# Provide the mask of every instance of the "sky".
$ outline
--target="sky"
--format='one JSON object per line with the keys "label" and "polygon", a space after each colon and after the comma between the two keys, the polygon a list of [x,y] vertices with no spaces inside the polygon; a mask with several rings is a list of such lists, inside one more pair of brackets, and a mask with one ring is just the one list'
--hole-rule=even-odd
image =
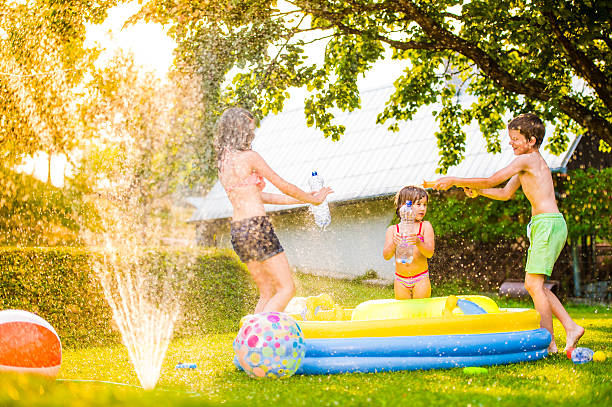
{"label": "sky", "polygon": [[105,49],[97,62],[102,65],[108,61],[119,49],[132,52],[136,63],[148,71],[154,72],[160,79],[164,79],[173,61],[173,53],[176,43],[166,34],[167,30],[159,24],[142,22],[122,28],[127,19],[138,12],[142,6],[136,1],[114,7],[109,10],[107,19],[100,25],[88,25],[87,30],[87,39],[85,43],[86,48],[96,46]]}

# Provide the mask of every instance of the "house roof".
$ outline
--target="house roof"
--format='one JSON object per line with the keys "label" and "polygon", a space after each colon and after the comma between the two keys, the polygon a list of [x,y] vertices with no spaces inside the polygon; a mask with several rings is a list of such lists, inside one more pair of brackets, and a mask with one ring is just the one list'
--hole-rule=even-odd
{"label": "house roof", "polygon": [[[376,118],[395,89],[391,86],[361,92],[362,108],[351,112],[337,111],[335,122],[346,126],[345,133],[338,142],[322,136],[321,130],[307,126],[303,108],[289,110],[263,119],[252,146],[280,176],[305,190],[312,171],[317,171],[335,192],[327,197],[329,202],[360,200],[394,194],[405,185],[421,184],[423,180],[432,180],[441,177],[436,172],[439,156],[435,133],[439,127],[432,114],[440,105],[425,106],[419,110],[411,121],[399,124],[400,132],[392,132],[387,129],[389,124],[377,126]],[[479,177],[488,176],[507,165],[514,157],[506,131],[501,134],[502,151],[498,154],[488,153],[477,123],[473,123],[463,128],[466,134],[465,158],[460,164],[449,168],[448,175],[464,177]],[[218,180],[203,200],[197,202],[198,208],[188,222],[226,218],[232,216],[232,207],[221,185]],[[542,147],[540,152],[552,170],[559,170],[564,167],[576,146],[574,141],[565,153],[556,157]],[[306,205],[266,205],[266,211],[271,212],[285,210]],[[279,190],[268,182],[264,191],[279,194]],[[552,129],[547,129],[547,135],[552,133]]]}

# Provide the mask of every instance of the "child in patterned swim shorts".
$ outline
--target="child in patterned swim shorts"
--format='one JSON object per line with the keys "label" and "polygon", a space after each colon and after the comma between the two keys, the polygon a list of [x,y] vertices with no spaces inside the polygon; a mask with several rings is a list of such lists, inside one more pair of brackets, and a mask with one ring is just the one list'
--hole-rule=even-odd
{"label": "child in patterned swim shorts", "polygon": [[[551,274],[556,260],[564,246],[567,235],[567,228],[563,215],[559,212],[555,197],[553,182],[549,167],[539,152],[539,148],[543,140],[545,132],[544,124],[535,114],[520,114],[508,124],[510,143],[516,157],[510,164],[487,178],[468,178],[444,177],[434,182],[434,189],[446,190],[452,186],[463,187],[470,198],[479,195],[498,200],[509,200],[521,186],[532,207],[532,218],[527,228],[527,232],[530,242],[526,267],[525,286],[534,302],[534,306],[541,316],[541,326],[551,332],[552,338],[548,351],[555,354],[558,350],[554,339],[552,315],[557,317],[566,331],[566,349],[575,346],[584,333],[584,328],[575,323],[554,293],[544,286],[544,282]],[[504,187],[493,188],[507,180]]]}
{"label": "child in patterned swim shorts", "polygon": [[423,219],[427,211],[428,195],[424,188],[416,186],[408,186],[401,189],[395,196],[396,213],[399,218],[399,209],[409,201],[413,202],[413,210],[415,214],[415,232],[406,237],[402,237],[399,232],[399,225],[389,226],[386,232],[383,256],[387,261],[395,256],[396,247],[404,238],[408,244],[414,244],[413,261],[409,264],[396,263],[396,268],[394,286],[395,299],[427,298],[431,296],[431,289],[427,259],[433,256],[435,245],[435,239],[432,225]]}
{"label": "child in patterned swim shorts", "polygon": [[[295,286],[286,256],[272,225],[265,211],[264,203],[280,205],[302,203],[320,204],[332,190],[327,187],[315,192],[309,193],[286,181],[273,171],[262,157],[251,149],[251,144],[255,136],[255,118],[249,111],[238,107],[233,107],[225,111],[219,119],[215,143],[219,179],[227,194],[233,209],[231,228],[231,239],[234,249],[249,271],[259,289],[260,297],[254,312],[283,311],[295,292]],[[284,194],[263,193],[266,178]]]}

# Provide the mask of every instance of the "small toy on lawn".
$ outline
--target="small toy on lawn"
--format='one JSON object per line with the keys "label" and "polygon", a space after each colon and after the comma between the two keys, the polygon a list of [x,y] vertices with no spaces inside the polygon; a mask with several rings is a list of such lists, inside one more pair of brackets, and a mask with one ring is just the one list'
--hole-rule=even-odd
{"label": "small toy on lawn", "polygon": [[593,360],[594,353],[591,349],[583,347],[579,347],[575,348],[569,348],[566,353],[567,357],[571,359],[574,364],[582,364],[590,362]]}
{"label": "small toy on lawn", "polygon": [[304,339],[301,329],[294,319],[283,313],[275,312],[269,312],[247,316],[233,343],[237,363],[249,376],[259,378],[267,377],[274,378],[284,378],[293,375],[300,366],[305,355],[305,346]]}
{"label": "small toy on lawn", "polygon": [[604,362],[606,359],[606,354],[602,351],[595,351],[593,355],[593,361],[600,362]]}
{"label": "small toy on lawn", "polygon": [[469,375],[481,375],[488,374],[488,369],[483,367],[466,367],[463,369],[463,373]]}
{"label": "small toy on lawn", "polygon": [[175,368],[178,369],[197,369],[197,364],[195,363],[178,363]]}

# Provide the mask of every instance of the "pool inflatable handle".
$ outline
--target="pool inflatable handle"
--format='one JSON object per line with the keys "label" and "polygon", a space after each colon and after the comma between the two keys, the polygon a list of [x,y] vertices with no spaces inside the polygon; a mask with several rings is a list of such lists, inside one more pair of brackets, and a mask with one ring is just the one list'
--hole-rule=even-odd
{"label": "pool inflatable handle", "polygon": [[457,301],[457,305],[465,315],[475,315],[486,314],[487,312],[481,307],[477,304],[471,301],[462,299],[458,299]]}

